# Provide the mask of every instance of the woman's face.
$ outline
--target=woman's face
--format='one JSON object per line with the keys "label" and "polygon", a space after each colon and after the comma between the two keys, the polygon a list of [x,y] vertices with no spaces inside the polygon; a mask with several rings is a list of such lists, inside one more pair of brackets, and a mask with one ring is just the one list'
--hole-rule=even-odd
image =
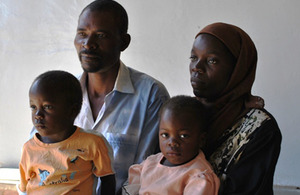
{"label": "woman's face", "polygon": [[193,88],[193,92],[197,97],[206,99],[208,101],[213,101],[221,96],[230,79],[232,73],[235,65],[236,61],[234,57],[226,46],[214,36],[207,34],[200,34],[194,41],[191,53],[190,72],[191,80],[191,84]]}

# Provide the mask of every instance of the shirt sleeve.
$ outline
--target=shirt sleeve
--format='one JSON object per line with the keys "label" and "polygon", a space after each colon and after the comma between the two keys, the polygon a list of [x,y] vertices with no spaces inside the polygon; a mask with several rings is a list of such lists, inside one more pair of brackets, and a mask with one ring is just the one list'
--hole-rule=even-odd
{"label": "shirt sleeve", "polygon": [[140,163],[142,164],[135,164],[131,166],[130,166],[129,170],[128,183],[131,184],[140,184],[141,173],[143,168],[144,162]]}
{"label": "shirt sleeve", "polygon": [[96,152],[95,157],[93,161],[94,165],[93,172],[97,177],[100,177],[114,174],[113,165],[112,166],[113,160],[113,156],[111,147],[103,135],[96,135],[100,137],[99,141],[96,141],[96,149],[95,147]]}
{"label": "shirt sleeve", "polygon": [[159,85],[159,83],[155,83],[157,84],[153,84],[148,102],[147,111],[145,118],[145,119],[138,146],[136,155],[134,163],[140,163],[152,154],[153,154],[160,152],[158,139],[159,113],[160,108],[164,102],[170,98],[170,97],[167,91],[163,85]]}
{"label": "shirt sleeve", "polygon": [[282,137],[278,126],[274,118],[265,122],[260,128],[256,130],[248,144],[246,145],[244,150],[238,162],[228,169],[225,180],[222,187],[221,194],[249,194],[253,195],[268,194],[273,194],[273,178],[276,165],[279,156]]}
{"label": "shirt sleeve", "polygon": [[218,192],[220,183],[218,177],[213,173],[198,173],[190,178],[184,189],[183,195],[218,195]]}
{"label": "shirt sleeve", "polygon": [[22,154],[21,161],[19,165],[20,177],[20,184],[17,185],[17,190],[19,194],[25,193],[26,195],[26,188],[28,181],[27,183],[26,175],[26,171],[24,167],[23,161],[24,155],[23,150],[24,152],[24,147],[23,145]]}
{"label": "shirt sleeve", "polygon": [[124,185],[122,191],[123,189],[123,194],[133,195],[137,195],[139,194],[140,186],[141,186],[140,183],[141,174],[144,162],[140,164],[135,164],[131,166],[130,167],[128,173],[128,184]]}

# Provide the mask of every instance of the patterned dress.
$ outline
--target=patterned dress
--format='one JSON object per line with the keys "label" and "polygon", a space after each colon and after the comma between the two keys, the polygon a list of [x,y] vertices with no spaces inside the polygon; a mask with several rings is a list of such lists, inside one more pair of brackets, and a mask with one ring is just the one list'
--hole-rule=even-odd
{"label": "patterned dress", "polygon": [[234,124],[231,128],[224,132],[224,133],[219,140],[217,149],[210,155],[209,160],[213,167],[215,172],[221,180],[220,194],[231,194],[231,192],[240,192],[237,194],[273,194],[272,183],[273,185],[273,175],[280,151],[281,135],[279,128],[274,118],[266,110],[252,109],[243,117]]}

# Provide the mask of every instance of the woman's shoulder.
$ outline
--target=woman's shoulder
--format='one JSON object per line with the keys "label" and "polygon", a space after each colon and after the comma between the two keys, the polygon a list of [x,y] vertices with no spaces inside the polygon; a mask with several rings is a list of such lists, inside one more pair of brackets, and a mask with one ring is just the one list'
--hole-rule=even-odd
{"label": "woman's shoulder", "polygon": [[255,132],[257,133],[260,132],[264,130],[267,131],[272,130],[272,132],[278,132],[280,135],[280,130],[276,120],[272,114],[265,109],[258,109],[254,108],[256,109],[251,109],[242,119],[242,126],[247,129],[251,128],[254,129],[258,129],[260,130]]}
{"label": "woman's shoulder", "polygon": [[272,126],[272,128],[277,130],[280,131],[277,123],[275,119],[272,114],[270,114],[267,110],[263,109],[260,109],[254,108],[250,110],[233,125],[229,130],[229,132],[235,131],[241,133],[254,133],[257,129],[261,129],[267,127]]}

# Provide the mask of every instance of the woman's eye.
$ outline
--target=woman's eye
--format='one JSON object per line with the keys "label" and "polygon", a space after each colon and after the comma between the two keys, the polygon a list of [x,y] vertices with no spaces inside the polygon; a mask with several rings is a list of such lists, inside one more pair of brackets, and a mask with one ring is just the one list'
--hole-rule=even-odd
{"label": "woman's eye", "polygon": [[213,65],[211,64],[216,64],[218,62],[214,59],[208,59],[207,63],[208,61],[208,64]]}
{"label": "woman's eye", "polygon": [[191,56],[190,59],[191,62],[193,62],[197,60],[197,57],[195,56]]}
{"label": "woman's eye", "polygon": [[49,110],[53,108],[51,105],[45,105],[44,108],[45,110]]}

